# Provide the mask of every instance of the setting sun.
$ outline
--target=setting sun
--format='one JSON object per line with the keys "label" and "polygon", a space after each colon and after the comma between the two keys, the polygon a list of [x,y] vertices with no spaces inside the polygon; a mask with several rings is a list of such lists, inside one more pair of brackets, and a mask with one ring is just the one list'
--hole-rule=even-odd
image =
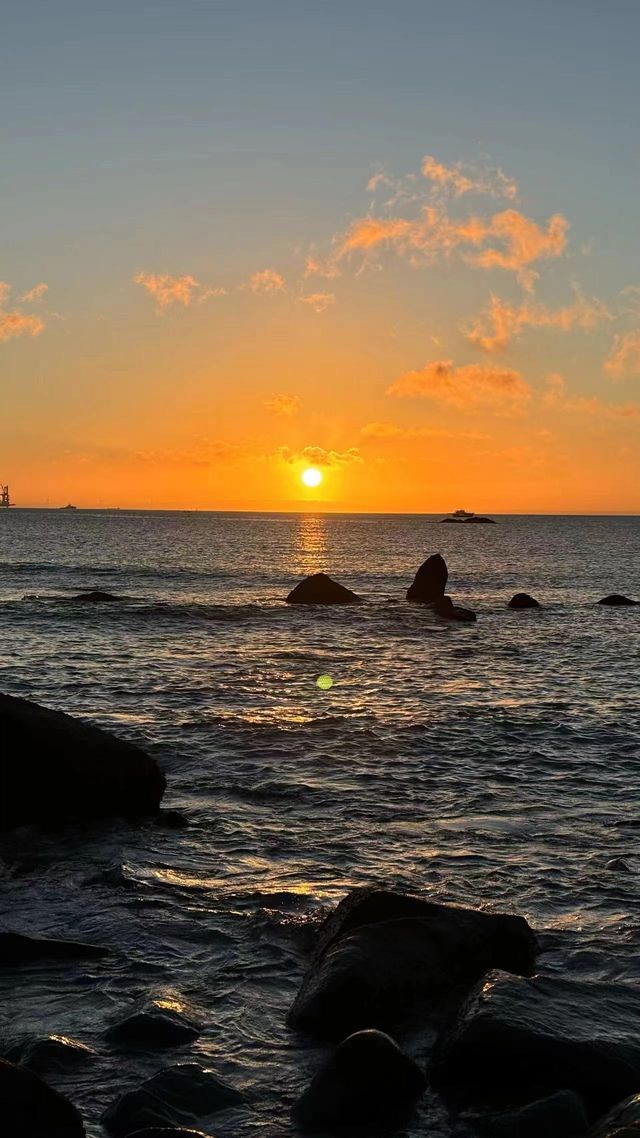
{"label": "setting sun", "polygon": [[311,488],[319,486],[322,481],[322,473],[316,468],[312,467],[305,469],[301,476],[303,482],[306,486]]}

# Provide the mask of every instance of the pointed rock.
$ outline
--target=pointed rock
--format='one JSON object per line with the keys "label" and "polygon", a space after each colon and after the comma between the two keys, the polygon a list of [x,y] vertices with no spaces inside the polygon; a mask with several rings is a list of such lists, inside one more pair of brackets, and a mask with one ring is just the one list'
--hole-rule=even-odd
{"label": "pointed rock", "polygon": [[430,604],[441,599],[445,593],[448,576],[448,569],[444,558],[439,554],[433,554],[418,568],[412,584],[407,591],[407,600]]}

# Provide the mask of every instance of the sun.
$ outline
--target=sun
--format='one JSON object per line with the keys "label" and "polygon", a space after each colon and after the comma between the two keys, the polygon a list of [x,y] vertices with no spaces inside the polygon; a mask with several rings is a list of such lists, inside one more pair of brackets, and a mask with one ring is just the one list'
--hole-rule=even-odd
{"label": "sun", "polygon": [[322,481],[322,475],[321,471],[313,467],[311,467],[304,470],[301,476],[302,482],[308,487],[313,488],[319,486]]}

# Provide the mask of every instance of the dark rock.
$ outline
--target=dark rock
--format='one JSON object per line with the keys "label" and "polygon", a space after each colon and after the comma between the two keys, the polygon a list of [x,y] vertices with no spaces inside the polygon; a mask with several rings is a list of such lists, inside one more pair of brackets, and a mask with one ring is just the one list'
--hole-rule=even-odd
{"label": "dark rock", "polygon": [[364,1028],[390,1029],[415,1014],[437,1018],[489,970],[497,967],[530,976],[534,969],[537,943],[533,932],[523,918],[440,905],[415,896],[363,888],[348,895],[321,927],[315,955],[287,1019],[290,1026],[321,1038],[339,1039]]}
{"label": "dark rock", "polygon": [[170,809],[160,809],[156,817],[155,821],[158,826],[169,829],[185,829],[189,827],[189,822],[185,815],[176,810]]}
{"label": "dark rock", "polygon": [[463,1103],[482,1108],[507,1108],[524,1097],[531,1099],[562,1089],[569,1089],[583,1097],[590,1119],[596,1118],[640,1086],[640,990],[630,985],[573,981],[554,977],[538,977],[524,982],[496,975],[466,1008],[454,1030],[439,1043],[432,1067],[432,1082],[455,1103]]}
{"label": "dark rock", "polygon": [[415,1062],[401,1051],[393,1039],[380,1031],[366,1030],[352,1035],[342,1042],[314,1079],[295,1106],[292,1113],[293,1121],[304,1131],[331,1130],[335,1126],[378,1124],[401,1124],[410,1114],[417,1099],[426,1090],[426,1078]]}
{"label": "dark rock", "polygon": [[361,599],[354,593],[334,580],[324,573],[316,573],[301,581],[287,596],[287,603],[296,604],[346,604],[361,603]]}
{"label": "dark rock", "polygon": [[33,823],[49,823],[114,815],[132,816],[156,813],[165,789],[165,779],[154,759],[136,746],[65,714],[47,709],[26,700],[0,695],[0,830]]}
{"label": "dark rock", "polygon": [[154,1127],[156,1126],[137,1131],[127,1138],[209,1138],[203,1132],[191,1129],[158,1127]]}
{"label": "dark rock", "polygon": [[605,1117],[600,1119],[589,1133],[589,1138],[631,1138],[637,1138],[640,1134],[640,1094],[636,1094],[617,1104]]}
{"label": "dark rock", "polygon": [[520,592],[515,594],[508,603],[508,607],[514,609],[523,609],[540,608],[541,606],[538,601],[527,593]]}
{"label": "dark rock", "polygon": [[186,1064],[165,1068],[145,1082],[137,1091],[127,1093],[109,1107],[102,1117],[101,1122],[107,1132],[117,1138],[124,1138],[145,1127],[190,1127],[201,1118],[237,1105],[243,1101],[243,1096],[234,1088],[217,1077],[213,1072],[205,1070],[196,1064]]}
{"label": "dark rock", "polygon": [[71,1102],[40,1079],[36,1074],[24,1067],[19,1067],[5,1060],[0,1060],[0,1117],[3,1133],[9,1138],[83,1138],[85,1131],[81,1116]]}
{"label": "dark rock", "polygon": [[156,1049],[178,1046],[193,1041],[200,1033],[197,1026],[178,1013],[153,1006],[135,1013],[108,1029],[106,1036],[108,1042],[119,1046]]}
{"label": "dark rock", "polygon": [[612,594],[603,598],[599,601],[597,603],[601,605],[616,606],[637,606],[640,602],[619,594]]}
{"label": "dark rock", "polygon": [[96,1058],[97,1052],[79,1041],[63,1036],[53,1034],[43,1038],[27,1040],[15,1046],[7,1053],[6,1058],[27,1068],[37,1074],[56,1074]]}
{"label": "dark rock", "polygon": [[109,955],[110,950],[102,946],[78,942],[47,939],[39,939],[12,932],[0,932],[0,965],[20,965],[42,960],[66,960],[99,958]]}
{"label": "dark rock", "polygon": [[480,1138],[580,1138],[587,1133],[589,1124],[581,1098],[572,1091],[563,1090],[543,1099],[525,1105],[515,1110],[492,1115],[478,1116],[465,1116],[465,1122],[471,1125]]}
{"label": "dark rock", "polygon": [[406,594],[407,600],[430,604],[443,598],[445,593],[448,576],[448,569],[444,558],[439,554],[433,554],[418,568],[413,581]]}
{"label": "dark rock", "polygon": [[112,594],[98,590],[92,590],[72,596],[68,599],[75,603],[98,603],[117,602],[120,598]]}
{"label": "dark rock", "polygon": [[471,517],[463,519],[463,524],[496,524],[494,519],[489,518],[484,516],[479,516],[475,515]]}
{"label": "dark rock", "polygon": [[451,597],[446,595],[434,602],[432,606],[434,613],[443,619],[465,622],[475,622],[477,618],[474,612],[459,606],[454,605]]}

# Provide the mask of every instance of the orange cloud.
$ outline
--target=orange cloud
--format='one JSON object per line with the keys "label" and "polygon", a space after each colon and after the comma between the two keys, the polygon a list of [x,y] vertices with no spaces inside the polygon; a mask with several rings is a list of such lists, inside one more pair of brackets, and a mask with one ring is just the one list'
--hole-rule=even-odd
{"label": "orange cloud", "polygon": [[517,198],[518,188],[514,179],[506,175],[500,168],[476,171],[460,162],[450,166],[440,163],[430,154],[422,159],[421,172],[423,177],[433,183],[440,189],[450,192],[456,197],[472,192],[495,196],[504,197],[512,201]]}
{"label": "orange cloud", "polygon": [[541,400],[544,407],[563,412],[578,412],[602,418],[615,420],[640,418],[640,404],[631,403],[620,405],[605,404],[598,396],[571,396],[568,391],[564,377],[557,373],[552,373],[547,378],[547,386]]}
{"label": "orange cloud", "polygon": [[293,452],[287,447],[281,447],[278,452],[279,457],[289,464],[303,462],[316,466],[324,466],[328,467],[359,463],[364,461],[357,448],[350,448],[344,452],[340,452],[333,450],[327,450],[321,447],[313,446],[308,446],[299,452]]}
{"label": "orange cloud", "polygon": [[252,274],[250,278],[250,288],[255,294],[262,293],[271,294],[286,291],[286,287],[284,277],[273,269],[266,269]]}
{"label": "orange cloud", "polygon": [[531,388],[518,372],[488,367],[476,364],[454,367],[451,360],[430,362],[421,370],[408,372],[399,377],[388,389],[387,394],[399,397],[419,397],[458,407],[491,406],[517,406],[530,398]]}
{"label": "orange cloud", "polygon": [[333,306],[335,302],[335,295],[332,293],[314,293],[299,298],[301,302],[312,308],[316,313],[321,314],[329,308]]}
{"label": "orange cloud", "polygon": [[312,255],[305,257],[305,264],[304,277],[307,278],[311,276],[321,276],[325,278],[330,279],[340,276],[341,271],[333,259],[328,258],[323,261]]}
{"label": "orange cloud", "polygon": [[380,422],[374,421],[363,426],[360,433],[363,437],[383,441],[409,441],[414,439],[437,438],[462,438],[476,440],[486,440],[491,436],[474,432],[460,432],[444,429],[424,427],[407,428],[388,422]]}
{"label": "orange cloud", "polygon": [[632,377],[640,377],[640,331],[633,331],[616,336],[609,356],[604,362],[604,370],[611,376],[615,378]]}
{"label": "orange cloud", "polygon": [[492,296],[489,309],[462,327],[468,341],[488,352],[497,352],[506,348],[514,337],[518,336],[525,327],[552,328],[568,331],[574,327],[592,330],[601,320],[611,320],[612,316],[604,304],[594,299],[590,302],[578,295],[574,304],[554,310],[532,302],[514,306],[496,296]]}
{"label": "orange cloud", "polygon": [[166,274],[157,274],[141,272],[133,278],[134,282],[141,285],[152,296],[155,301],[158,311],[162,311],[174,304],[180,304],[187,307],[191,304],[200,286],[196,280],[190,275],[176,277]]}
{"label": "orange cloud", "polygon": [[23,294],[20,299],[24,302],[31,303],[39,301],[48,292],[48,284],[41,282]]}
{"label": "orange cloud", "polygon": [[294,395],[283,393],[276,393],[263,403],[265,408],[274,414],[285,417],[291,416],[297,413],[300,408],[300,399]]}
{"label": "orange cloud", "polygon": [[491,248],[484,250],[472,259],[474,263],[486,269],[499,268],[513,271],[526,289],[530,290],[538,274],[529,266],[537,260],[561,256],[566,246],[568,223],[562,215],[556,214],[550,218],[545,229],[516,210],[510,209],[494,215],[487,231],[490,238],[496,238],[502,242],[503,248]]}
{"label": "orange cloud", "polygon": [[20,308],[7,309],[6,305],[9,299],[11,288],[7,282],[0,281],[0,342],[5,342],[11,339],[26,335],[34,337],[40,334],[45,326],[43,321],[39,317],[23,312]]}

